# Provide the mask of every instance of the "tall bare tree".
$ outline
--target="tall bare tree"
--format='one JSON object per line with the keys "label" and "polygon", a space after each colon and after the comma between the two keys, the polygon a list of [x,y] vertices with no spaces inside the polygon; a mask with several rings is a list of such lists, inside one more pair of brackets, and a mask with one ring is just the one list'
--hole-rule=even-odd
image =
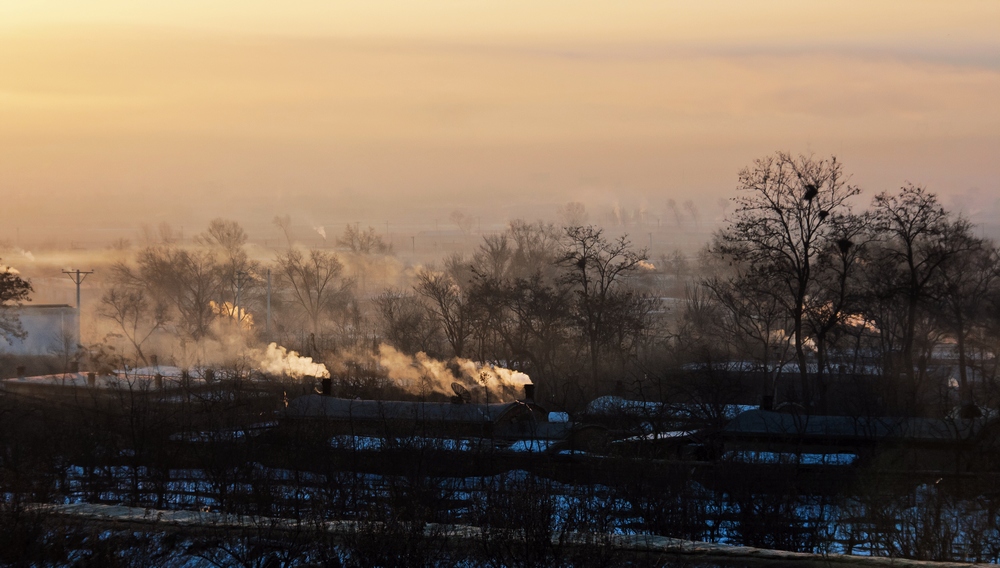
{"label": "tall bare tree", "polygon": [[175,317],[170,317],[178,324],[177,333],[196,340],[211,335],[211,323],[215,317],[210,302],[219,298],[221,282],[217,257],[213,251],[183,249],[173,243],[147,247],[139,252],[134,264],[119,262],[114,266],[112,280],[114,285],[134,290],[143,289],[149,294],[151,303],[167,305]]}
{"label": "tall bare tree", "polygon": [[164,326],[169,320],[167,305],[162,301],[156,302],[150,300],[149,295],[143,288],[132,286],[118,282],[113,284],[103,295],[98,311],[99,315],[115,323],[134,351],[135,360],[148,363],[143,347],[153,334]]}
{"label": "tall bare tree", "polygon": [[220,290],[221,294],[219,305],[220,311],[238,320],[242,320],[249,307],[261,299],[263,282],[260,263],[250,258],[246,248],[248,236],[242,226],[236,221],[217,218],[211,221],[206,231],[194,238],[196,242],[218,253],[221,260],[219,264]]}
{"label": "tall bare tree", "polygon": [[925,308],[931,299],[934,288],[948,262],[964,251],[974,247],[974,240],[968,238],[969,226],[967,221],[954,218],[941,206],[934,194],[919,186],[906,185],[896,194],[885,192],[875,197],[872,209],[882,241],[875,252],[874,265],[880,272],[879,281],[875,283],[881,294],[890,301],[897,298],[902,301],[902,310],[897,317],[898,325],[882,325],[886,334],[898,327],[900,339],[899,351],[901,362],[890,358],[893,373],[904,375],[913,389],[923,382],[926,366],[926,357],[916,358],[915,353],[920,325],[929,316]]}
{"label": "tall bare tree", "polygon": [[[604,237],[603,230],[592,226],[567,228],[565,247],[559,261],[564,270],[561,281],[572,288],[574,300],[571,304],[574,316],[586,344],[593,379],[595,383],[603,368],[603,358],[606,354],[617,358],[626,346],[619,341],[624,338],[618,332],[625,319],[639,315],[635,310],[643,305],[634,301],[637,292],[629,286],[628,277],[637,270],[647,257],[646,250],[634,250],[626,235],[612,241]],[[635,331],[634,326],[626,325],[630,330]]]}
{"label": "tall bare tree", "polygon": [[417,273],[416,292],[427,299],[430,312],[441,326],[455,356],[460,357],[464,356],[466,349],[466,343],[471,333],[471,310],[465,293],[452,274],[425,269]]}
{"label": "tall bare tree", "polygon": [[346,305],[354,283],[353,279],[345,277],[343,265],[334,253],[320,250],[310,250],[306,256],[299,249],[290,248],[278,255],[277,260],[282,281],[290,292],[295,304],[301,309],[308,319],[313,333],[321,332],[324,317],[330,316],[338,309]]}
{"label": "tall bare tree", "polygon": [[356,225],[347,224],[343,234],[337,238],[337,245],[345,247],[354,253],[367,255],[370,254],[392,254],[392,246],[384,241],[381,235],[377,234],[375,228],[370,226],[365,230],[361,230]]}
{"label": "tall bare tree", "polygon": [[953,237],[963,239],[967,243],[943,264],[939,283],[931,294],[943,325],[955,339],[958,361],[960,396],[963,402],[972,402],[972,392],[968,374],[970,355],[970,337],[983,328],[988,311],[990,294],[995,291],[1000,281],[1000,255],[995,245],[990,241],[976,237],[971,232],[971,226],[961,223],[969,229]]}
{"label": "tall bare tree", "polygon": [[808,299],[816,287],[816,263],[819,256],[836,238],[837,228],[850,214],[849,200],[861,191],[855,186],[847,184],[840,164],[835,158],[820,160],[780,152],[775,155],[756,160],[753,165],[740,172],[735,211],[728,217],[725,228],[718,234],[714,247],[715,252],[731,259],[738,272],[761,269],[772,276],[776,291],[790,317],[803,399],[807,404],[811,403],[806,347],[805,313]]}
{"label": "tall bare tree", "polygon": [[379,293],[373,300],[380,331],[384,340],[397,349],[407,353],[425,352],[436,353],[437,341],[439,337],[439,328],[429,316],[414,292],[388,288]]}

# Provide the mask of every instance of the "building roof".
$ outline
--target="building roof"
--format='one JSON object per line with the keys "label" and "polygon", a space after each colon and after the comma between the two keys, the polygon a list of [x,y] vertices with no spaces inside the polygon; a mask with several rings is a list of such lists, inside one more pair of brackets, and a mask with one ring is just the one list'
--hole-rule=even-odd
{"label": "building roof", "polygon": [[63,310],[76,310],[76,308],[68,304],[32,304],[21,304],[17,306],[12,306],[21,311],[46,310],[58,309]]}
{"label": "building roof", "polygon": [[291,401],[286,411],[288,416],[295,418],[322,418],[332,420],[355,421],[397,421],[402,420],[428,422],[484,423],[493,423],[512,410],[525,404],[520,402],[488,404],[459,404],[443,402],[384,401],[347,399],[312,394],[297,398]]}
{"label": "building roof", "polygon": [[[156,379],[156,369],[150,368],[119,370],[110,375],[95,374],[94,384],[90,385],[88,381],[88,373],[84,372],[54,374],[12,378],[0,380],[0,387],[7,387],[16,388],[20,386],[77,387],[86,387],[103,389],[126,388],[152,388]],[[175,367],[160,367],[159,371],[164,388],[182,387],[182,371]],[[187,381],[188,385],[205,383],[204,378],[193,375]]]}
{"label": "building roof", "polygon": [[724,428],[723,435],[729,437],[794,437],[818,440],[919,441],[948,441],[971,440],[981,432],[987,421],[982,419],[969,420],[948,418],[942,419],[895,417],[863,417],[800,415],[755,409],[741,413]]}

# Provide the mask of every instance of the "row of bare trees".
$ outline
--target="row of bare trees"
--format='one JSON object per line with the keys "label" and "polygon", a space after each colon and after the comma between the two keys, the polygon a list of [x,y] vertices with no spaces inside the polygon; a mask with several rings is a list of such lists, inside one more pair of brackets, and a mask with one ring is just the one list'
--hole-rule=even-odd
{"label": "row of bare trees", "polygon": [[[1000,257],[994,242],[980,236],[970,221],[945,209],[931,191],[914,185],[876,195],[867,210],[857,211],[858,187],[849,184],[837,159],[819,160],[780,153],[760,160],[741,172],[735,211],[710,245],[710,275],[703,281],[710,293],[707,308],[712,315],[690,313],[688,338],[724,347],[719,357],[750,361],[775,377],[782,369],[799,375],[798,396],[803,404],[821,410],[826,408],[830,374],[843,370],[886,378],[898,393],[894,411],[921,412],[930,391],[940,386],[943,377],[934,375],[945,359],[956,371],[954,378],[966,402],[971,402],[973,379],[995,378],[996,333],[1000,318]],[[950,347],[953,353],[941,354],[941,346]]]}
{"label": "row of bare trees", "polygon": [[[170,241],[149,245],[115,266],[101,308],[138,361],[146,360],[153,337],[166,336],[194,343],[251,328],[316,356],[344,360],[385,343],[407,353],[423,352],[443,359],[462,357],[516,368],[535,377],[544,395],[562,404],[585,401],[636,377],[663,376],[667,366],[711,361],[750,367],[769,378],[773,395],[781,376],[797,375],[797,386],[786,395],[816,411],[829,411],[831,385],[843,374],[879,376],[886,388],[881,411],[926,412],[931,399],[953,380],[964,402],[971,403],[996,376],[1000,306],[997,248],[966,219],[946,210],[931,191],[912,185],[877,195],[863,208],[861,189],[851,184],[839,161],[778,154],[758,160],[740,173],[735,210],[697,261],[678,253],[660,258],[657,268],[623,235],[612,235],[597,227],[514,221],[503,232],[486,235],[471,255],[451,254],[437,266],[403,266],[373,229],[349,225],[337,241],[341,251],[299,248],[290,241],[268,259],[251,257],[246,233],[235,221],[216,220],[187,247]],[[395,285],[374,289],[365,282],[378,263],[394,265]],[[684,280],[689,284],[680,319],[662,303]],[[276,225],[287,230],[289,218],[275,218]]]}
{"label": "row of bare trees", "polygon": [[453,253],[440,266],[402,268],[397,285],[374,291],[358,285],[378,262],[391,263],[391,249],[372,231],[349,225],[339,241],[342,251],[298,248],[291,241],[268,261],[251,258],[247,235],[237,222],[217,219],[187,247],[172,241],[149,244],[114,266],[101,303],[101,315],[111,323],[128,356],[144,364],[167,343],[171,350],[238,335],[245,341],[276,339],[316,357],[348,359],[385,343],[407,353],[423,352],[444,359],[463,357],[515,368],[551,382],[574,383],[579,398],[592,395],[602,382],[622,373],[655,336],[657,299],[648,289],[652,271],[644,250],[634,250],[626,236],[611,238],[596,226],[559,228],[551,224],[514,221],[503,233],[488,235],[469,258]]}
{"label": "row of bare trees", "polygon": [[[602,382],[622,374],[650,341],[655,325],[656,296],[644,288],[643,279],[650,274],[645,250],[635,250],[626,237],[610,238],[596,226],[557,228],[551,224],[515,221],[502,233],[486,236],[471,257],[450,256],[439,271],[428,267],[417,272],[412,291],[396,289],[386,290],[374,299],[382,338],[401,350],[435,352],[444,357],[463,357],[492,362],[527,372],[544,385],[560,386],[548,396],[567,397],[566,387],[591,396]],[[437,334],[444,337],[444,346],[433,344]]]}
{"label": "row of bare trees", "polygon": [[101,302],[100,315],[114,323],[114,334],[124,339],[130,354],[138,361],[146,362],[150,343],[158,336],[164,336],[175,342],[197,342],[224,337],[253,330],[261,334],[268,330],[272,337],[295,332],[319,334],[345,313],[353,299],[354,278],[347,274],[344,264],[335,252],[324,250],[302,250],[291,245],[275,253],[271,264],[251,257],[248,250],[248,235],[236,221],[217,219],[211,222],[207,230],[194,238],[194,246],[183,246],[171,241],[155,243],[140,249],[135,255],[114,265]]}

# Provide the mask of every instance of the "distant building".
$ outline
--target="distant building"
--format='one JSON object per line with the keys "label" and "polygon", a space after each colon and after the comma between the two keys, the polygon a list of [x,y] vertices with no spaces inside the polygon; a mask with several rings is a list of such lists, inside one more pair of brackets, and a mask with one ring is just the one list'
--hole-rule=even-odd
{"label": "distant building", "polygon": [[0,339],[0,353],[20,355],[52,355],[75,351],[79,341],[78,311],[74,307],[64,304],[27,304],[13,309],[18,314],[23,329],[27,335],[22,339],[14,338]]}

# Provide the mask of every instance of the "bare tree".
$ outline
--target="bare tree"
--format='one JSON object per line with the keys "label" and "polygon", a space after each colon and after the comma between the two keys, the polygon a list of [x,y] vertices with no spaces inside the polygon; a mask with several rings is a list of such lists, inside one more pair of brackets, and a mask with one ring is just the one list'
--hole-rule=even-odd
{"label": "bare tree", "polygon": [[147,359],[142,347],[150,337],[168,321],[167,306],[164,302],[152,303],[143,289],[120,284],[115,284],[103,295],[99,311],[101,316],[114,322],[135,351],[135,359],[147,364]]}
{"label": "bare tree", "polygon": [[146,291],[154,305],[164,304],[177,316],[172,318],[179,324],[178,332],[196,340],[211,334],[211,324],[215,316],[210,303],[219,297],[221,282],[217,259],[213,251],[181,249],[175,245],[158,245],[145,248],[138,253],[134,266],[123,262],[117,263],[113,270],[113,285],[119,285],[131,289],[141,289]]}
{"label": "bare tree", "polygon": [[772,275],[776,290],[776,298],[780,298],[791,319],[795,352],[799,368],[803,400],[810,405],[811,399],[806,352],[806,331],[804,322],[807,300],[815,288],[817,258],[835,237],[837,227],[850,214],[849,199],[860,193],[860,189],[846,183],[840,164],[836,159],[816,160],[803,156],[796,157],[780,152],[755,161],[754,165],[740,172],[736,210],[730,215],[713,248],[719,254],[732,259],[737,270],[763,270]]}
{"label": "bare tree", "polygon": [[515,252],[509,235],[505,233],[484,236],[481,244],[473,255],[472,266],[477,276],[501,279],[507,277],[513,263]]}
{"label": "bare tree", "polygon": [[806,300],[804,322],[809,334],[814,339],[816,354],[816,381],[821,409],[824,413],[827,409],[827,383],[826,376],[829,364],[829,348],[838,336],[843,335],[845,322],[856,320],[862,294],[858,270],[871,237],[871,216],[847,214],[836,223],[824,248],[820,250],[814,270],[815,284],[810,295]]}
{"label": "bare tree", "polygon": [[196,242],[220,254],[222,260],[219,265],[220,293],[219,312],[237,320],[242,321],[250,305],[261,299],[262,289],[261,267],[259,262],[251,260],[245,248],[249,238],[242,226],[235,221],[218,218],[211,221],[206,232],[195,237]]}
{"label": "bare tree", "polygon": [[[501,234],[485,236],[471,260],[472,281],[467,291],[473,320],[474,335],[480,359],[502,360],[519,368],[551,376],[559,366],[556,362],[557,354],[568,338],[571,325],[568,309],[570,298],[569,286],[558,281],[556,260],[560,251],[559,232],[553,225],[540,222],[532,223],[516,220]],[[463,273],[461,268],[452,272]]]}
{"label": "bare tree", "polygon": [[788,312],[781,298],[777,296],[772,274],[762,269],[751,269],[731,278],[714,277],[705,281],[705,285],[722,308],[721,318],[713,323],[721,326],[724,338],[737,352],[751,357],[770,380],[772,395],[776,384],[777,377],[787,360],[788,349],[791,336],[788,332],[791,326]]}
{"label": "bare tree", "polygon": [[559,215],[564,226],[583,226],[588,223],[589,217],[584,204],[580,202],[569,202],[559,209]]}
{"label": "bare tree", "polygon": [[367,255],[372,254],[381,254],[383,255],[392,253],[392,246],[384,241],[381,235],[377,235],[375,228],[370,226],[365,230],[360,230],[357,226],[348,224],[342,236],[337,238],[337,245],[345,247],[354,253]]}
{"label": "bare tree", "polygon": [[459,210],[453,210],[449,216],[449,218],[462,232],[467,234],[471,233],[474,225],[475,218]]}
{"label": "bare tree", "polygon": [[938,202],[936,196],[922,187],[907,184],[897,194],[883,193],[875,197],[872,210],[882,239],[874,254],[874,266],[880,273],[879,281],[874,283],[878,293],[889,300],[900,299],[903,305],[895,326],[883,321],[881,326],[888,334],[894,329],[899,329],[901,362],[890,359],[894,372],[907,377],[910,387],[914,389],[923,382],[926,365],[924,357],[919,365],[914,354],[921,322],[928,317],[923,309],[931,298],[936,283],[948,262],[957,255],[974,247],[974,241],[967,237],[970,229],[968,222],[962,219],[953,219]]}
{"label": "bare tree", "polygon": [[323,318],[330,315],[339,308],[345,305],[354,283],[353,279],[345,277],[343,265],[334,253],[318,250],[310,250],[307,256],[297,249],[291,248],[277,256],[277,260],[282,281],[290,291],[296,305],[301,308],[310,322],[312,333],[319,333]]}
{"label": "bare tree", "polygon": [[960,395],[963,402],[973,402],[968,373],[970,344],[969,339],[975,330],[982,328],[988,308],[988,296],[995,290],[1000,280],[1000,257],[996,248],[991,242],[977,238],[967,231],[959,237],[968,242],[942,265],[940,282],[932,296],[944,326],[955,339],[958,359]]}
{"label": "bare tree", "polygon": [[467,341],[471,332],[471,319],[470,308],[464,292],[451,274],[424,269],[417,273],[416,292],[427,299],[431,313],[441,326],[455,356],[462,357],[465,351]]}
{"label": "bare tree", "polygon": [[384,290],[373,299],[381,334],[385,341],[396,348],[406,353],[427,352],[434,352],[439,329],[429,317],[421,302],[414,293],[396,289],[389,288]]}
{"label": "bare tree", "polygon": [[290,234],[291,226],[291,217],[288,215],[280,216],[276,215],[271,222],[280,230],[281,230],[286,240],[286,246],[291,247],[292,245],[291,232]]}
{"label": "bare tree", "polygon": [[571,227],[566,229],[567,242],[559,262],[565,269],[561,281],[570,286],[574,293],[573,311],[574,317],[586,343],[593,378],[595,382],[602,367],[602,355],[620,355],[622,345],[613,345],[615,353],[606,353],[606,348],[611,347],[616,334],[615,329],[622,319],[632,316],[630,308],[638,307],[631,297],[637,293],[627,285],[628,276],[634,272],[647,257],[645,250],[633,251],[629,240],[624,236],[612,241],[605,238],[601,229],[592,226],[584,227]]}
{"label": "bare tree", "polygon": [[557,277],[558,260],[562,251],[562,231],[553,224],[540,222],[530,223],[520,220],[514,220],[509,225],[506,233],[513,244],[514,252],[511,265],[510,277],[521,278],[529,278],[539,273],[548,280]]}

